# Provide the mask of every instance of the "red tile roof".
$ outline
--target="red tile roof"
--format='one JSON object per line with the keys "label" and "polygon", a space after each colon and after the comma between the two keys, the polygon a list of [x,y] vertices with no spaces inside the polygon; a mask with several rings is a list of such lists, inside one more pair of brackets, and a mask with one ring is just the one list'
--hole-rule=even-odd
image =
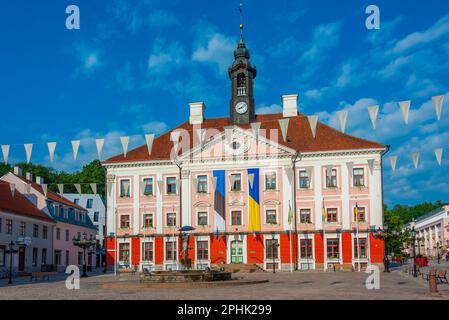
{"label": "red tile roof", "polygon": [[[384,149],[388,146],[379,143],[366,140],[343,133],[329,126],[319,122],[317,125],[316,136],[317,137],[313,138],[307,116],[300,114],[294,117],[289,118],[289,124],[287,136],[287,141],[283,141],[278,121],[283,118],[282,113],[278,114],[257,115],[256,122],[261,122],[261,129],[267,129],[267,138],[269,138],[269,129],[279,129],[279,143],[297,151],[302,152],[332,151],[343,150],[370,149]],[[192,134],[194,127],[187,122],[154,139],[151,156],[149,155],[146,144],[135,149],[128,151],[126,159],[123,154],[112,157],[104,162],[105,164],[112,163],[157,160],[169,160],[171,149],[173,145],[170,139],[170,132],[179,129],[184,129],[190,132],[191,145],[193,145],[193,138],[197,133]],[[228,117],[223,118],[217,118],[207,119],[202,123],[201,128],[204,129],[212,128],[222,131],[226,127],[231,125]],[[251,125],[238,125],[244,129],[250,129]]]}
{"label": "red tile roof", "polygon": [[35,207],[28,199],[17,190],[15,190],[13,198],[9,183],[0,180],[0,210],[7,212],[18,214],[24,216],[49,222],[55,222],[49,216],[40,210]]}

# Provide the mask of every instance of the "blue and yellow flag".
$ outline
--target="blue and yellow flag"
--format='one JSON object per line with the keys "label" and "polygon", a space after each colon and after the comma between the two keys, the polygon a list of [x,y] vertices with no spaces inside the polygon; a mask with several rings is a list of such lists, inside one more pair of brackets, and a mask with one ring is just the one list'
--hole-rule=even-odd
{"label": "blue and yellow flag", "polygon": [[289,202],[289,213],[288,222],[290,226],[293,224],[293,212],[292,210],[290,200]]}
{"label": "blue and yellow flag", "polygon": [[324,199],[323,201],[322,204],[322,219],[323,225],[326,221],[326,211],[324,203]]}
{"label": "blue and yellow flag", "polygon": [[253,174],[254,176],[252,186],[248,178],[249,190],[249,231],[260,231],[261,229],[260,217],[259,196],[259,168],[254,169],[248,169],[248,174]]}
{"label": "blue and yellow flag", "polygon": [[214,216],[215,228],[217,231],[217,236],[219,231],[225,231],[226,225],[225,202],[225,170],[214,170],[213,175],[216,179],[216,186],[214,196]]}
{"label": "blue and yellow flag", "polygon": [[358,223],[359,221],[359,212],[358,205],[356,202],[355,211],[355,222]]}

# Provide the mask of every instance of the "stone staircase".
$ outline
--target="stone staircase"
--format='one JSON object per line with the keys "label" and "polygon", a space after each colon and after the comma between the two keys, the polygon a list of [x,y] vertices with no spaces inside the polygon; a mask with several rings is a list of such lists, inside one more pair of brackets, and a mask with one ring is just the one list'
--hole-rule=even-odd
{"label": "stone staircase", "polygon": [[266,272],[263,268],[256,264],[231,264],[233,263],[229,264],[223,265],[225,271],[235,273],[247,273],[262,272]]}

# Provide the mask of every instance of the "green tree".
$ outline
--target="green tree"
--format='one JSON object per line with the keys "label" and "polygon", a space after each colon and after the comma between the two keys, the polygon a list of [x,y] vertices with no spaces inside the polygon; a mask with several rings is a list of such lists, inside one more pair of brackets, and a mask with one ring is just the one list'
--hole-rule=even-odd
{"label": "green tree", "polygon": [[6,173],[11,171],[12,170],[11,166],[7,164],[1,163],[0,166],[0,177],[6,174]]}

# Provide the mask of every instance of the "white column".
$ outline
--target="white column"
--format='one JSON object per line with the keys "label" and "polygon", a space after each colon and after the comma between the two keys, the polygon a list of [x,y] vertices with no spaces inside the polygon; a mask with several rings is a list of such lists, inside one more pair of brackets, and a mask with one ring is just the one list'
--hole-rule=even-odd
{"label": "white column", "polygon": [[350,200],[349,193],[349,174],[348,169],[345,162],[341,166],[341,179],[342,183],[341,187],[342,193],[342,228],[347,231],[350,227],[350,223],[351,219],[349,201]]}
{"label": "white column", "polygon": [[322,194],[322,172],[321,165],[315,165],[314,168],[314,173],[315,175],[313,184],[315,188],[315,230],[319,230],[323,229],[322,218],[322,201],[323,203]]}
{"label": "white column", "polygon": [[370,205],[371,209],[370,216],[371,224],[376,226],[376,228],[383,225],[383,210],[382,187],[382,182],[381,173],[382,169],[380,161],[380,154],[376,159],[374,163],[373,174],[369,172],[370,176],[369,182]]}
{"label": "white column", "polygon": [[133,177],[133,186],[132,190],[133,194],[133,233],[134,235],[138,235],[140,230],[139,219],[140,221],[140,202],[139,204],[140,194],[139,176],[140,175],[136,174]]}
{"label": "white column", "polygon": [[[162,234],[163,230],[163,209],[162,211],[163,203],[163,197],[162,193],[164,193],[159,190],[159,187],[157,181],[162,181],[162,175],[159,171],[156,175],[156,181],[155,185],[156,189],[156,213],[157,225],[156,227],[157,233]],[[165,248],[165,244],[164,242],[164,246]]]}
{"label": "white column", "polygon": [[182,206],[182,223],[185,227],[187,225],[191,226],[192,225],[191,220],[191,192],[190,173],[183,170],[181,177],[181,181],[182,191],[181,201],[180,205]]}
{"label": "white column", "polygon": [[[294,207],[292,193],[294,182],[289,180],[287,174],[287,170],[292,170],[291,167],[285,167],[282,171],[282,182],[283,188],[282,192],[283,212],[283,226],[284,230],[290,230],[290,226],[288,222],[290,209],[289,208],[289,201],[293,209]],[[292,173],[292,181],[293,179],[293,171]]]}

